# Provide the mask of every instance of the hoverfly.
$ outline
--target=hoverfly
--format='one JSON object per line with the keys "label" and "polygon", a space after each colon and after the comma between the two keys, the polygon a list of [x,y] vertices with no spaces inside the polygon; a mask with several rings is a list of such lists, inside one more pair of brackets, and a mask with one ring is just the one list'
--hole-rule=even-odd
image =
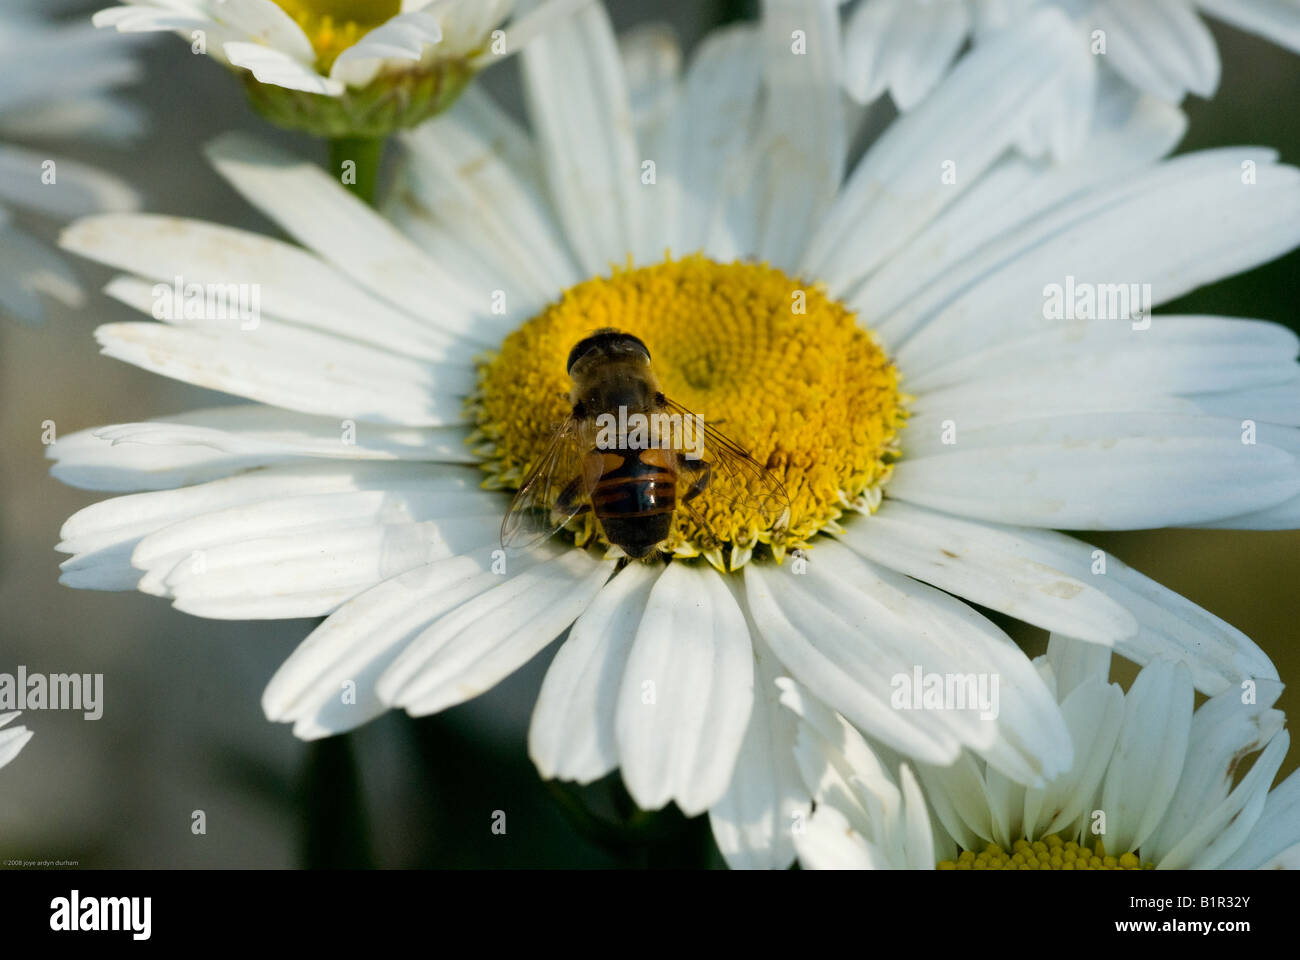
{"label": "hoverfly", "polygon": [[664,396],[650,367],[650,353],[639,337],[604,327],[577,342],[568,356],[567,371],[572,381],[570,416],[558,427],[548,447],[523,481],[502,524],[501,541],[504,547],[522,548],[550,537],[572,519],[590,508],[608,540],[633,559],[645,558],[670,535],[676,509],[684,510],[717,547],[721,542],[693,501],[707,490],[718,502],[748,509],[758,517],[764,530],[788,521],[789,500],[782,483],[741,448],[685,408]]}

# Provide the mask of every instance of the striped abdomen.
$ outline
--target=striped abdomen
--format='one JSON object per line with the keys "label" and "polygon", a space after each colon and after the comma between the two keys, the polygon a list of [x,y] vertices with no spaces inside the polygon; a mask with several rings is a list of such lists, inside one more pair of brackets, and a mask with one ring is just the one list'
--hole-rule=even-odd
{"label": "striped abdomen", "polygon": [[591,495],[592,508],[610,542],[617,545],[632,558],[644,557],[669,535],[676,503],[677,477],[674,452],[670,450],[653,448],[642,450],[619,450],[594,453],[603,458],[603,471]]}

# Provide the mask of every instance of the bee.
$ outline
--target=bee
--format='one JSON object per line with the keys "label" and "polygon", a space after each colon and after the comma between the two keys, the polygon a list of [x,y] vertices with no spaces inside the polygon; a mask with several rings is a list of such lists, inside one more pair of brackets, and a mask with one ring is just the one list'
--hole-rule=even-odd
{"label": "bee", "polygon": [[572,381],[570,415],[556,430],[549,446],[524,479],[502,524],[501,545],[518,549],[547,539],[581,513],[592,510],[606,538],[632,559],[644,559],[669,537],[678,508],[690,515],[707,539],[706,550],[722,546],[694,501],[708,489],[716,502],[750,510],[765,530],[787,523],[790,501],[781,482],[737,444],[662,393],[651,368],[650,353],[639,337],[610,328],[601,328],[579,341],[568,354],[567,371]]}

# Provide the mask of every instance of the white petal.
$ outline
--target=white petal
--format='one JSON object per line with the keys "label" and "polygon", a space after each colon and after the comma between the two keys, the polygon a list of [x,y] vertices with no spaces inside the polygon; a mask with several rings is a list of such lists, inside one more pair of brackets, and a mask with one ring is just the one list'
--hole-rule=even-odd
{"label": "white petal", "polygon": [[1106,818],[1105,844],[1109,850],[1121,852],[1136,850],[1151,836],[1169,808],[1187,757],[1192,720],[1194,690],[1186,666],[1158,660],[1142,669],[1125,698],[1125,714],[1102,789],[1101,806]]}
{"label": "white petal", "polygon": [[468,288],[411,243],[361,199],[353,195],[334,177],[315,165],[242,134],[226,134],[209,143],[206,149],[209,159],[235,189],[304,246],[316,252],[375,296],[443,330],[492,347],[509,328],[490,312],[491,291]]}
{"label": "white petal", "polygon": [[483,554],[449,559],[418,568],[385,582],[356,597],[314,630],[277,671],[263,695],[262,706],[269,720],[294,723],[294,734],[307,740],[355,728],[388,709],[375,690],[378,679],[400,653],[432,620],[500,584],[500,577],[491,572],[491,556]]}
{"label": "white petal", "polygon": [[[954,407],[949,417],[956,423],[956,443],[946,447],[948,452],[906,458],[895,467],[888,491],[893,497],[957,515],[994,522],[1075,529],[1133,529],[1200,523],[1274,505],[1300,493],[1300,471],[1295,456],[1278,444],[1290,443],[1285,428],[1277,427],[1274,443],[1243,444],[1239,422],[1210,418],[1134,413],[1051,416],[961,430],[961,412]],[[1199,481],[1193,486],[1181,481],[1194,473]]]}
{"label": "white petal", "polygon": [[652,590],[628,660],[618,698],[616,735],[626,788],[640,807],[653,810],[673,800],[688,817],[702,812],[721,799],[731,779],[751,713],[753,698],[753,658],[745,619],[729,589],[715,570],[674,563],[661,575]]}
{"label": "white petal", "polygon": [[147,572],[138,585],[142,591],[174,598],[176,608],[195,614],[223,619],[253,619],[324,615],[359,592],[415,566],[480,550],[489,554],[498,544],[504,497],[484,491],[456,493],[443,490],[390,490],[340,494],[321,494],[264,501],[183,520],[143,537],[131,555],[132,566]]}
{"label": "white petal", "polygon": [[254,467],[307,458],[359,460],[410,460],[470,463],[475,461],[465,442],[469,432],[464,428],[404,429],[343,422],[254,405],[203,409],[146,423],[91,429],[69,434],[47,448],[47,456],[56,461],[50,473],[73,487],[117,491],[170,488],[214,479]]}
{"label": "white petal", "polygon": [[806,869],[829,870],[852,870],[883,869],[891,866],[881,862],[872,847],[841,812],[833,807],[819,807],[812,816],[805,828],[795,839],[801,865]]}
{"label": "white petal", "polygon": [[886,500],[874,515],[864,522],[848,524],[841,540],[854,551],[885,566],[927,582],[950,593],[1033,624],[1108,645],[1138,631],[1134,617],[1092,585],[1041,561],[1041,552],[1017,537],[1015,531],[968,521],[894,500]]}
{"label": "white petal", "polygon": [[633,562],[605,585],[576,621],[546,673],[532,717],[529,732],[529,753],[542,777],[589,783],[617,768],[619,762],[614,723],[618,695],[638,624],[643,618],[650,592],[662,570],[655,566]]}
{"label": "white petal", "polygon": [[232,40],[220,45],[225,57],[232,65],[248,69],[259,82],[288,89],[314,94],[337,97],[344,93],[345,87],[341,81],[321,76],[309,62],[304,62],[285,52],[259,43]]}
{"label": "white petal", "polygon": [[928,94],[947,71],[970,29],[969,7],[965,3],[918,4],[913,0],[866,0],[855,8],[848,22],[845,36],[846,90],[862,104],[873,100],[888,88],[900,111],[910,110]]}
{"label": "white petal", "polygon": [[[939,766],[954,762],[961,747],[966,745],[1021,782],[1032,782],[1069,764],[1068,736],[1056,705],[1031,664],[1007,637],[968,607],[941,592],[871,564],[836,543],[819,545],[804,576],[746,566],[746,594],[752,615],[767,642],[800,683],[867,733],[893,748]],[[910,683],[917,667],[924,673],[988,679],[990,697],[995,683],[998,706],[927,710],[894,707],[900,681]]]}
{"label": "white petal", "polygon": [[[13,760],[34,734],[23,725],[0,730],[0,767],[3,767]],[[6,724],[20,713],[10,712],[0,716],[0,726]]]}
{"label": "white petal", "polygon": [[[1224,317],[1160,315],[1147,330],[1133,330],[1129,324],[1100,320],[1068,322],[962,356],[951,357],[942,365],[908,377],[907,389],[919,396],[918,409],[937,410],[983,399],[1012,413],[1021,389],[1043,390],[1061,382],[1084,398],[1090,393],[1140,390],[1144,394],[1210,394],[1300,380],[1300,367],[1295,364],[1300,338],[1280,324]],[[1291,388],[1294,406],[1300,408],[1295,387]],[[1007,380],[1015,382],[1016,389],[1007,391]]]}
{"label": "white petal", "polygon": [[1300,527],[1300,495],[1281,502],[1271,507],[1226,518],[1193,525],[1200,527],[1215,529],[1274,530],[1288,530]]}
{"label": "white petal", "polygon": [[1198,395],[1193,398],[1198,407],[1208,414],[1300,427],[1300,393],[1292,382],[1270,386],[1237,390],[1223,393]]}
{"label": "white petal", "polygon": [[383,700],[414,715],[427,715],[476,697],[517,669],[571,625],[604,585],[613,569],[613,561],[597,561],[580,550],[562,549],[558,556],[517,572],[507,571],[504,581],[432,621],[382,674],[378,688]]}
{"label": "white petal", "polygon": [[[1108,767],[1124,716],[1124,696],[1118,685],[1091,678],[1076,687],[1063,699],[1062,708],[1074,747],[1075,761],[1068,771],[1040,789],[1032,788],[1026,791],[1023,822],[1026,835],[1034,837],[1065,831],[1078,821],[1091,813],[1091,806]],[[1089,648],[1088,644],[1074,643],[1072,648]]]}
{"label": "white petal", "polygon": [[[899,367],[920,373],[955,357],[1021,336],[1060,327],[1055,306],[1071,284],[1077,298],[1087,289],[1107,301],[1092,308],[1097,315],[1122,316],[1123,302],[1117,297],[1138,283],[1142,313],[1195,288],[1268,261],[1300,243],[1300,170],[1275,164],[1272,153],[1254,148],[1230,148],[1183,155],[1140,174],[1120,177],[1104,189],[1091,189],[1010,233],[979,253],[979,267],[963,275],[963,286],[945,291],[944,298],[929,304],[921,328],[897,349]],[[1128,316],[1139,312],[1130,303]]]}
{"label": "white petal", "polygon": [[1292,0],[1197,0],[1198,5],[1211,16],[1247,31],[1262,36],[1295,52],[1300,52],[1300,7]]}
{"label": "white petal", "polygon": [[1220,865],[1221,869],[1256,869],[1272,866],[1296,869],[1300,864],[1297,847],[1300,843],[1300,770],[1290,774],[1283,783],[1269,793],[1263,811],[1245,842],[1225,861]]}
{"label": "white petal", "polygon": [[71,306],[79,305],[84,298],[75,274],[59,255],[6,222],[6,218],[0,209],[0,309],[28,322],[38,322],[43,318],[44,306],[40,294],[45,294]]}
{"label": "white petal", "polygon": [[898,782],[890,772],[898,760],[881,758],[843,718],[809,697],[787,678],[777,682],[782,691],[781,702],[801,718],[797,731],[795,754],[805,782],[817,801],[811,824],[795,823],[794,837],[801,859],[812,855],[820,865],[822,856],[838,856],[828,849],[813,854],[806,846],[820,847],[831,838],[817,836],[816,820],[827,810],[840,815],[833,820],[840,826],[840,840],[851,857],[865,856],[867,864],[881,868],[932,868],[935,864],[933,837],[924,799],[908,765],[901,763]]}
{"label": "white petal", "polygon": [[[1044,11],[966,56],[943,84],[914,111],[893,122],[855,169],[822,222],[802,262],[802,272],[822,278],[834,292],[846,290],[880,264],[888,254],[906,242],[966,189],[1004,152],[1017,135],[1025,115],[1042,95],[1044,84],[1075,49],[1075,34],[1058,11]],[[946,185],[941,181],[948,163],[955,164],[956,184]]]}
{"label": "white petal", "polygon": [[[187,284],[242,284],[257,290],[258,306],[270,317],[340,335],[421,359],[467,362],[476,350],[373,297],[300,247],[257,234],[205,222],[157,215],[107,215],[82,219],[64,231],[59,241],[65,249],[166,285]],[[149,299],[140,300],[136,287],[121,279],[109,285],[108,293],[152,313],[155,298],[149,285]]]}
{"label": "white petal", "polygon": [[629,102],[639,142],[646,142],[662,127],[674,109],[682,64],[682,50],[671,24],[660,22],[650,22],[621,33],[617,39],[624,74],[628,87]]}
{"label": "white petal", "polygon": [[5,83],[0,88],[0,112],[38,109],[44,104],[83,96],[138,80],[141,71],[118,38],[101,34],[82,21],[65,25],[23,24],[8,20],[10,38],[6,45],[6,66]]}
{"label": "white petal", "polygon": [[810,814],[809,793],[802,781],[794,756],[797,722],[795,714],[781,705],[781,692],[776,683],[784,668],[758,637],[757,628],[751,623],[748,630],[753,639],[755,691],[753,710],[730,785],[721,799],[710,808],[709,815],[715,840],[730,869],[786,869],[795,858],[794,833],[804,827]]}
{"label": "white petal", "polygon": [[433,490],[465,490],[473,487],[480,475],[471,468],[415,464],[361,462],[355,463],[318,462],[265,468],[195,486],[128,495],[101,501],[78,511],[63,524],[58,550],[73,553],[92,551],[187,518],[236,506],[291,496],[379,490],[403,491],[427,486]]}
{"label": "white petal", "polygon": [[6,111],[0,118],[0,136],[17,140],[74,139],[123,145],[138,140],[147,129],[146,113],[141,107],[122,97],[109,94],[82,94]]}
{"label": "white petal", "polygon": [[[98,327],[95,334],[104,354],[164,376],[301,413],[415,427],[447,426],[463,422],[463,399],[469,388],[473,370],[415,362],[327,334],[316,333],[264,318],[245,322],[233,316],[227,324],[188,328],[150,322],[115,323]],[[241,322],[252,329],[234,330]]]}
{"label": "white petal", "polygon": [[806,789],[819,806],[835,807],[845,814],[865,836],[873,837],[884,825],[883,811],[898,807],[900,795],[885,763],[857,729],[789,677],[776,679],[780,704],[801,720],[797,725],[794,754],[799,773]]}
{"label": "white petal", "polygon": [[[6,145],[0,145],[0,200],[62,218],[69,218],[104,210],[130,210],[138,205],[139,199],[135,191],[119,179],[87,165],[68,159]],[[46,173],[53,171],[53,179],[47,179]]]}
{"label": "white petal", "polygon": [[[285,51],[301,60],[311,61],[315,55],[308,37],[294,19],[274,0],[222,0],[215,8],[209,3],[204,4],[205,9],[213,15],[216,21],[246,34],[249,38]],[[183,2],[174,5],[181,9],[191,9],[195,4]]]}
{"label": "white petal", "polygon": [[993,818],[983,770],[977,758],[969,752],[963,752],[955,763],[946,767],[918,765],[917,773],[925,789],[929,804],[937,820],[963,850],[979,850],[994,838]]}
{"label": "white petal", "polygon": [[1179,102],[1188,90],[1206,99],[1217,90],[1221,64],[1213,37],[1188,0],[1146,0],[1142,3],[1108,0],[1099,0],[1089,13],[1090,22],[1106,32],[1106,62],[1136,86],[1172,102]]}
{"label": "white petal", "polygon": [[[1166,155],[1183,137],[1187,120],[1180,110],[1153,98],[1136,96],[1126,85],[1116,83],[1104,91],[1094,109],[1087,151],[1078,153],[1068,164],[1033,161],[1017,153],[1007,154],[910,242],[899,248],[848,302],[887,343],[900,342],[918,321],[997,261],[984,257],[995,241],[1089,186],[1135,172]],[[909,379],[918,372],[911,368]]]}
{"label": "white petal", "polygon": [[[314,501],[314,507],[330,511],[330,517],[351,516],[356,523],[409,513],[408,500],[423,505],[437,495],[453,505],[467,497],[496,496],[482,492],[456,494],[451,491],[470,489],[477,478],[473,470],[424,464],[416,466],[359,463],[334,467],[326,464],[263,468],[234,477],[173,491],[156,491],[103,501],[81,510],[65,523],[57,549],[74,555],[62,563],[60,582],[77,588],[115,590],[141,589],[160,595],[167,593],[158,579],[201,548],[237,540],[242,534],[225,526],[240,510],[259,509],[243,517],[266,517],[268,503]],[[290,513],[253,529],[268,536],[294,524],[296,517]],[[139,544],[148,538],[151,547],[135,554]],[[157,578],[147,573],[142,582],[141,570],[159,570]]]}
{"label": "white petal", "polygon": [[621,263],[635,247],[641,202],[640,164],[625,80],[612,28],[602,4],[592,4],[538,36],[524,51],[521,60],[530,115],[537,137],[553,199],[582,269],[589,274],[605,274],[612,263]]}
{"label": "white petal", "polygon": [[1119,561],[1081,541],[1051,531],[1020,529],[1017,533],[1035,549],[1042,549],[1041,559],[1106,593],[1136,617],[1141,628],[1136,636],[1116,642],[1114,651],[1143,665],[1159,658],[1183,661],[1191,671],[1197,689],[1213,696],[1249,677],[1277,679],[1277,671],[1265,653],[1245,635],[1227,623]]}
{"label": "white petal", "polygon": [[1100,644],[1079,642],[1073,637],[1053,633],[1049,637],[1046,659],[1050,666],[1055,679],[1058,700],[1063,701],[1073,689],[1090,680],[1104,684],[1108,681],[1112,656],[1110,649]]}
{"label": "white petal", "polygon": [[403,136],[410,152],[403,178],[410,189],[395,191],[387,214],[431,256],[475,277],[475,284],[505,293],[506,315],[518,323],[580,279],[545,194],[534,146],[522,129],[478,87],[470,87],[449,111]]}
{"label": "white petal", "polygon": [[[1238,830],[1238,845],[1252,827],[1263,807],[1268,789],[1285,753],[1285,744],[1257,758],[1251,770],[1261,770],[1248,784],[1245,779],[1233,789],[1236,770],[1242,759],[1269,746],[1282,730],[1285,718],[1281,711],[1269,709],[1281,693],[1282,683],[1262,680],[1255,685],[1254,702],[1246,704],[1243,690],[1230,690],[1204,703],[1195,713],[1192,723],[1187,761],[1169,810],[1143,850],[1143,857],[1156,862],[1162,869],[1214,868],[1236,848],[1223,843],[1231,830]],[[1211,846],[1218,859],[1210,863]],[[1224,804],[1232,794],[1233,803]]]}
{"label": "white petal", "polygon": [[1248,840],[1252,829],[1259,820],[1267,800],[1269,786],[1282,764],[1290,742],[1289,732],[1282,731],[1261,753],[1250,770],[1229,796],[1215,809],[1208,812],[1191,832],[1160,861],[1159,868],[1171,869],[1180,863],[1189,861],[1191,869],[1215,869]]}
{"label": "white petal", "polygon": [[[678,254],[702,249],[721,261],[735,259],[757,248],[753,229],[741,229],[742,222],[752,221],[757,198],[738,172],[748,164],[752,131],[758,112],[762,59],[759,32],[748,24],[738,24],[712,31],[700,42],[687,71],[678,105],[668,124],[666,155],[659,163],[656,209],[666,232],[660,243]],[[728,204],[750,210],[749,215],[727,220]]]}
{"label": "white petal", "polygon": [[[840,40],[838,14],[829,3],[806,4],[789,0],[766,0],[761,26],[765,95],[759,130],[752,148],[757,169],[747,189],[757,190],[757,247],[749,252],[760,259],[790,268],[797,264],[832,203],[843,175],[847,144],[840,80]],[[795,31],[802,32],[805,46],[801,53],[791,48]]]}
{"label": "white petal", "polygon": [[428,47],[439,44],[443,38],[441,26],[436,18],[424,11],[412,11],[397,15],[365,34],[353,45],[342,51],[335,60],[330,72],[330,77],[350,86],[363,86],[372,80],[386,60],[392,60],[418,63]]}

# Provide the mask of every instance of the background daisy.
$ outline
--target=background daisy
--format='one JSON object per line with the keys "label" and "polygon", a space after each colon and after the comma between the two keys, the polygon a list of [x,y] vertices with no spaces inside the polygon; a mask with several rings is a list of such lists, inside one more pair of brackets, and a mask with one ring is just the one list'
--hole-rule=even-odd
{"label": "background daisy", "polygon": [[[1185,665],[1157,659],[1141,670],[1127,693],[1108,681],[1110,655],[1104,650],[1054,638],[1037,664],[1062,704],[1077,752],[1072,768],[1040,789],[1020,789],[970,757],[949,768],[918,768],[886,752],[882,757],[842,718],[833,716],[785,680],[782,702],[802,717],[796,749],[802,773],[818,804],[805,830],[795,836],[802,865],[815,868],[1068,869],[1247,869],[1300,865],[1300,774],[1269,790],[1289,745],[1283,714],[1272,708],[1281,686],[1272,680],[1228,690],[1193,710],[1194,690]],[[1253,756],[1248,773],[1236,775],[1240,763]]]}
{"label": "background daisy", "polygon": [[[1217,91],[1220,75],[1220,55],[1204,15],[1263,37],[1294,52],[1300,52],[1300,4],[1292,0],[1170,0],[1166,2],[1122,0],[858,0],[850,8],[845,33],[845,88],[857,101],[868,104],[887,90],[900,110],[910,110],[934,88],[968,40],[977,43],[1020,21],[1033,8],[1044,3],[1060,7],[1078,22],[1081,44],[1097,56],[1095,62],[1136,88],[1175,104],[1189,93],[1208,98]],[[1065,104],[1077,106],[1093,83],[1086,73],[1076,76],[1076,90],[1066,91]]]}
{"label": "background daisy", "polygon": [[397,128],[414,125],[445,108],[479,68],[516,52],[551,20],[590,0],[546,0],[512,24],[509,34],[499,29],[515,8],[512,0],[122,0],[124,5],[102,10],[93,17],[96,25],[128,33],[164,31],[177,33],[190,43],[194,53],[207,54],[229,66],[247,71],[256,82],[247,84],[247,92],[260,113],[277,125],[331,137],[355,136],[381,137]]}
{"label": "background daisy", "polygon": [[5,61],[5,80],[0,85],[0,311],[31,322],[43,317],[45,295],[71,305],[81,302],[82,293],[76,276],[62,258],[19,226],[18,210],[63,220],[102,210],[134,209],[137,195],[121,181],[93,167],[32,146],[75,138],[119,142],[138,135],[143,127],[140,113],[109,90],[133,81],[139,75],[128,48],[108,41],[84,22],[50,20],[48,6],[17,0],[0,11],[0,55]]}

